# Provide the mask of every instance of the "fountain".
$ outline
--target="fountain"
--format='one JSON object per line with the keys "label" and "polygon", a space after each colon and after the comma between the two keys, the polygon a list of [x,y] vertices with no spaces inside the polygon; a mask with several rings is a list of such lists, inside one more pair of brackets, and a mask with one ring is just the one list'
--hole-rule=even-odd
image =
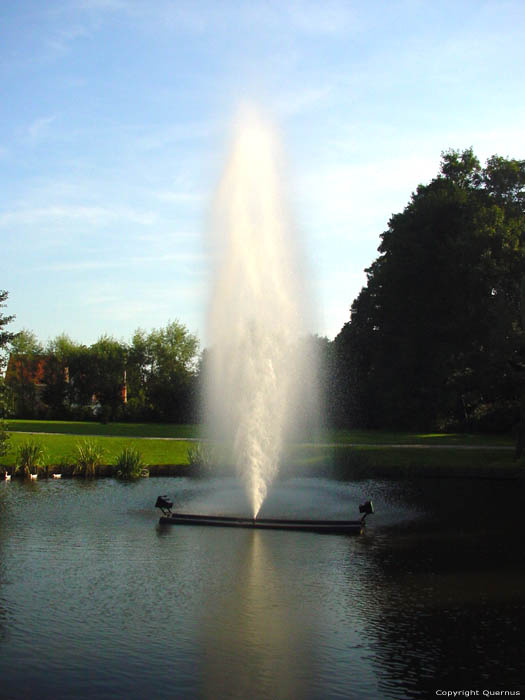
{"label": "fountain", "polygon": [[238,117],[230,154],[218,191],[213,212],[213,256],[215,263],[209,318],[209,342],[211,346],[206,371],[206,408],[213,441],[227,446],[238,475],[244,484],[251,511],[250,518],[215,517],[172,513],[169,501],[160,497],[156,504],[164,511],[160,522],[288,529],[306,529],[324,531],[360,531],[367,513],[358,521],[308,521],[274,520],[257,518],[261,506],[276,475],[287,435],[299,415],[304,415],[308,395],[303,385],[315,385],[315,367],[304,340],[305,294],[300,272],[300,259],[283,199],[282,164],[275,132],[253,108],[244,107]]}
{"label": "fountain", "polygon": [[302,292],[296,251],[282,197],[280,157],[274,132],[253,109],[246,107],[240,113],[228,163],[218,190],[213,220],[214,252],[216,266],[209,320],[209,332],[211,347],[207,386],[208,414],[213,436],[231,445],[236,471],[244,483],[254,519],[258,513],[269,487],[277,472],[284,440],[289,426],[299,381],[304,377],[306,358],[299,338],[303,328]]}

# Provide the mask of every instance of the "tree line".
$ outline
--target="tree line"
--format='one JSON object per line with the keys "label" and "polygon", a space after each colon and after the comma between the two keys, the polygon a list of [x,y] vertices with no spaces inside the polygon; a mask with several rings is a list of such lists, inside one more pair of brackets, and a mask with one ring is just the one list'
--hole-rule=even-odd
{"label": "tree line", "polygon": [[[325,412],[328,424],[349,428],[386,428],[418,430],[508,431],[517,426],[525,444],[525,162],[493,155],[482,168],[472,149],[443,152],[439,174],[427,185],[419,185],[404,210],[391,217],[378,249],[379,255],[366,271],[368,281],[350,307],[350,318],[333,341],[315,336],[308,338],[309,347],[320,359],[320,383],[325,396]],[[200,379],[208,350],[199,355],[198,339],[177,321],[150,332],[137,330],[128,344],[105,336],[89,347],[60,335],[43,348],[30,331],[12,335],[4,329],[11,318],[0,314],[0,347],[9,343],[12,353],[28,359],[28,374],[8,372],[3,391],[3,403],[9,398],[13,414],[25,417],[43,410],[53,417],[93,415],[93,398],[101,418],[184,422],[197,420]],[[42,372],[42,394],[38,403],[31,375]]]}
{"label": "tree line", "polygon": [[59,335],[44,347],[32,332],[26,330],[12,336],[9,342],[10,357],[5,378],[5,392],[8,412],[13,416],[26,418],[85,419],[96,418],[102,420],[151,420],[171,422],[186,422],[196,419],[198,384],[198,339],[182,324],[174,320],[162,328],[147,332],[138,328],[129,343],[104,335],[90,346],[74,342],[66,335]]}

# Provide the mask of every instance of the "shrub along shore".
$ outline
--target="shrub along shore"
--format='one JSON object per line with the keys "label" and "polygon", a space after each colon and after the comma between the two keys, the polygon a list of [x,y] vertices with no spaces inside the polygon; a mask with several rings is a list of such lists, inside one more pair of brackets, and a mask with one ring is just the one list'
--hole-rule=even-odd
{"label": "shrub along shore", "polygon": [[[511,436],[399,433],[379,431],[327,431],[314,443],[298,443],[290,447],[283,459],[282,476],[300,475],[317,476],[322,475],[333,478],[468,477],[473,478],[518,478],[525,474],[525,463],[515,461]],[[151,476],[169,476],[194,475],[202,473],[202,467],[195,458],[195,447],[200,430],[198,425],[142,424],[51,421],[17,421],[9,421],[10,438],[8,451],[0,460],[1,469],[13,473],[22,446],[33,443],[39,446],[44,456],[40,476],[60,473],[64,476],[74,476],[79,446],[88,441],[95,444],[100,455],[95,472],[98,477],[114,477],[119,469],[117,462],[124,450],[131,448],[137,452]],[[213,464],[207,473],[214,474]]]}

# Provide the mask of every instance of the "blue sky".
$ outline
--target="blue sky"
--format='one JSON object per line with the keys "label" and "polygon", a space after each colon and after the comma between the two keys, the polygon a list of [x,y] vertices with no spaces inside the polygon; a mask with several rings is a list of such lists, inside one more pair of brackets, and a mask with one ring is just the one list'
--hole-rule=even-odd
{"label": "blue sky", "polygon": [[364,269],[376,258],[379,237],[392,213],[403,210],[416,186],[436,176],[442,150],[472,146],[482,161],[493,154],[525,159],[523,52],[525,44],[525,3],[521,0],[496,2],[303,0],[256,1],[104,0],[0,0],[0,215],[1,267],[0,288],[9,291],[8,312],[18,316],[11,329],[29,328],[44,342],[63,332],[80,342],[93,343],[103,332],[128,341],[136,328],[152,329],[178,318],[206,344],[205,320],[207,304],[209,264],[205,240],[211,201],[224,163],[232,119],[241,100],[256,102],[275,121],[281,134],[288,165],[286,189],[294,224],[303,242],[316,312],[312,331],[333,338],[349,318],[349,306],[365,282]]}

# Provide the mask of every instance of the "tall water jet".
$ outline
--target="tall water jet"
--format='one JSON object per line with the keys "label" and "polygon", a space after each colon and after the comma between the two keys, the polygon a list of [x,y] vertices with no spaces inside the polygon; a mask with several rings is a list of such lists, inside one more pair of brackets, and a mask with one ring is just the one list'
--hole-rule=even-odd
{"label": "tall water jet", "polygon": [[291,424],[300,383],[304,381],[305,361],[304,344],[299,339],[304,330],[302,301],[304,294],[296,245],[284,204],[281,157],[275,132],[253,109],[244,108],[238,117],[230,154],[217,194],[213,215],[215,276],[210,306],[209,335],[211,346],[207,376],[207,405],[212,434],[232,446],[236,471],[244,482],[255,518],[278,469],[286,434]]}

